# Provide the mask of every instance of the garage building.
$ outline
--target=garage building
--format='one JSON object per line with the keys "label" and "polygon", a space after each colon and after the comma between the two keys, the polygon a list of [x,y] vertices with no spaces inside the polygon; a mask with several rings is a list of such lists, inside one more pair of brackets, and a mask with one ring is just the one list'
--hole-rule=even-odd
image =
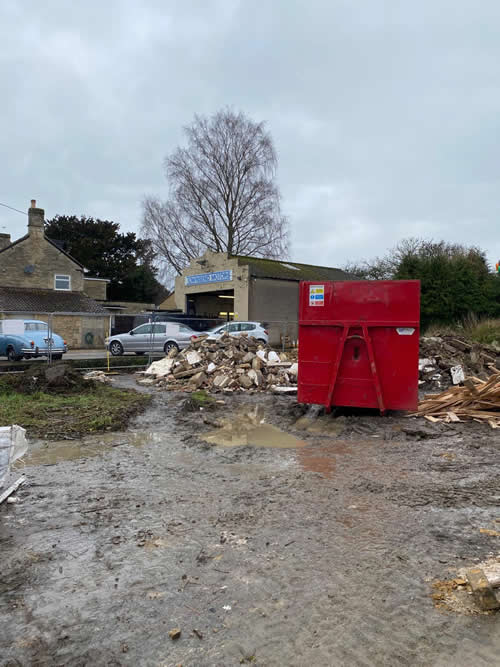
{"label": "garage building", "polygon": [[324,281],[339,280],[352,280],[356,278],[340,269],[290,262],[243,256],[232,256],[228,254],[207,251],[202,257],[192,260],[190,264],[176,280],[175,289],[175,300],[177,308],[190,315],[240,321],[246,320],[264,322],[268,325],[271,344],[279,344],[283,337],[287,337],[292,341],[297,339],[299,284],[300,280]]}

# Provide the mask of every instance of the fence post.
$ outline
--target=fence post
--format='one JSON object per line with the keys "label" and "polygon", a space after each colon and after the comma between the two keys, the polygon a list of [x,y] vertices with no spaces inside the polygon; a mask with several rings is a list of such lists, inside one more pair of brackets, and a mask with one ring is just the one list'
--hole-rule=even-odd
{"label": "fence post", "polygon": [[52,360],[52,336],[53,326],[52,317],[52,313],[48,313],[48,324],[47,322],[48,328],[47,334],[48,336],[48,347],[47,364],[51,366]]}

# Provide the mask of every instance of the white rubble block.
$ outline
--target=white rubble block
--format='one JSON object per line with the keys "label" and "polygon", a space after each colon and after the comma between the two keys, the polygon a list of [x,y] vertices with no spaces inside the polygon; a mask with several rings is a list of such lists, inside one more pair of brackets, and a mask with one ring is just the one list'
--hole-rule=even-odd
{"label": "white rubble block", "polygon": [[272,385],[271,387],[271,391],[276,394],[289,394],[296,393],[297,391],[297,386],[284,386]]}
{"label": "white rubble block", "polygon": [[256,353],[257,355],[261,360],[265,362],[267,361],[266,354],[266,350],[259,349]]}
{"label": "white rubble block", "polygon": [[278,363],[281,361],[280,357],[275,351],[271,350],[270,350],[268,354],[267,361],[271,363]]}
{"label": "white rubble block", "polygon": [[150,386],[154,385],[155,381],[153,378],[143,378],[145,379],[141,379],[137,380],[137,384],[143,386]]}
{"label": "white rubble block", "polygon": [[192,366],[202,362],[202,358],[200,355],[197,351],[193,350],[194,351],[187,351],[186,356],[187,362]]}
{"label": "white rubble block", "polygon": [[220,389],[222,389],[227,386],[230,380],[229,376],[220,374],[222,375],[217,375],[214,379],[214,386]]}
{"label": "white rubble block", "polygon": [[247,372],[248,377],[252,380],[257,387],[261,386],[263,382],[263,378],[262,373],[258,370],[257,370],[252,369]]}
{"label": "white rubble block", "polygon": [[104,383],[111,383],[112,379],[105,374],[104,371],[98,370],[94,370],[88,372],[83,375],[83,379],[87,380],[91,380],[98,381]]}
{"label": "white rubble block", "polygon": [[166,357],[158,361],[153,362],[145,371],[145,375],[153,375],[157,377],[163,377],[169,374],[175,362],[173,357]]}
{"label": "white rubble block", "polygon": [[210,362],[207,367],[206,369],[206,373],[209,374],[213,373],[217,368],[217,366],[215,363],[211,362]]}
{"label": "white rubble block", "polygon": [[296,362],[292,364],[288,371],[289,374],[296,378],[298,375],[298,362],[297,364]]}
{"label": "white rubble block", "polygon": [[418,367],[420,372],[429,370],[429,371],[434,369],[436,368],[435,359],[422,358],[420,360],[419,358],[419,363]]}
{"label": "white rubble block", "polygon": [[457,365],[450,368],[450,371],[452,379],[453,384],[456,385],[461,383],[465,381],[465,378],[462,366],[461,365]]}

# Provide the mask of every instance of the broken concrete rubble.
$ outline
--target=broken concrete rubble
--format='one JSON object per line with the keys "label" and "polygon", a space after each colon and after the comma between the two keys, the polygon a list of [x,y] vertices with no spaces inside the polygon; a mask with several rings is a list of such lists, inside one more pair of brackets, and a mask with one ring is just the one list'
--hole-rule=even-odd
{"label": "broken concrete rubble", "polygon": [[463,336],[446,334],[446,335],[420,338],[419,385],[430,382],[440,386],[447,386],[452,383],[457,384],[463,381],[462,376],[473,376],[484,380],[496,372],[500,364],[500,350],[493,346],[485,345],[469,341]]}
{"label": "broken concrete rubble", "polygon": [[186,348],[173,356],[169,353],[164,359],[151,364],[138,380],[138,384],[154,384],[160,388],[185,390],[206,389],[214,391],[237,391],[266,390],[275,391],[281,387],[287,388],[287,393],[295,391],[298,369],[297,358],[289,359],[294,353],[287,355],[275,351],[253,338],[245,335],[234,337],[225,334],[216,341],[201,337],[194,341]]}

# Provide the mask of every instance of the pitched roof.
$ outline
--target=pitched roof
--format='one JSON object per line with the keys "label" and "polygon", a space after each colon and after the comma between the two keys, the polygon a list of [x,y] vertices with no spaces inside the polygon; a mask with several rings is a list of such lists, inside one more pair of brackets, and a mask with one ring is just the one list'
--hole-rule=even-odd
{"label": "pitched roof", "polygon": [[255,277],[280,279],[297,281],[306,280],[334,280],[338,281],[353,280],[360,280],[357,277],[338,268],[311,265],[285,261],[280,261],[248,256],[235,256],[240,265],[248,265],[250,268],[250,274]]}
{"label": "pitched roof", "polygon": [[[82,264],[63,249],[60,245],[62,242],[53,240],[44,235],[44,239],[78,266],[82,269],[85,267]],[[0,249],[0,253],[1,253],[7,250],[29,238],[29,234],[26,234],[10,244]]]}
{"label": "pitched roof", "polygon": [[107,310],[93,299],[80,292],[20,288],[14,287],[0,287],[0,312],[10,311],[24,313],[33,313],[37,312],[44,313],[54,312],[75,313],[109,314]]}

